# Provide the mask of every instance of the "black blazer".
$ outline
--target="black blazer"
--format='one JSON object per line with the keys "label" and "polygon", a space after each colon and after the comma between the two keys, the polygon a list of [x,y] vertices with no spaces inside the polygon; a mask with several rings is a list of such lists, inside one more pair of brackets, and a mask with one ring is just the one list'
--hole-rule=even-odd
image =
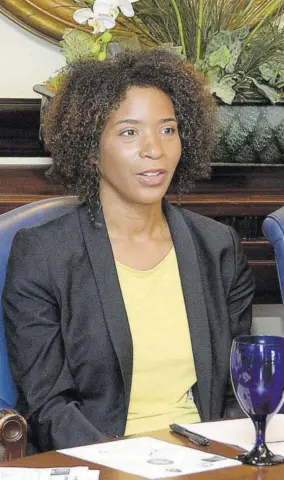
{"label": "black blazer", "polygon": [[[21,230],[14,239],[9,261],[3,299],[4,314],[11,368],[19,393],[18,409],[27,418],[33,440],[43,451],[90,443],[111,436],[123,435],[125,430],[132,378],[132,340],[111,247],[102,212],[97,213],[95,225],[89,219],[86,205],[74,208],[64,216],[33,228]],[[176,251],[189,325],[197,377],[194,395],[201,419],[205,421],[222,417],[227,406],[234,402],[232,391],[228,388],[230,347],[234,336],[250,333],[251,323],[251,303],[254,291],[254,281],[235,230],[210,219],[164,203],[164,209]]]}

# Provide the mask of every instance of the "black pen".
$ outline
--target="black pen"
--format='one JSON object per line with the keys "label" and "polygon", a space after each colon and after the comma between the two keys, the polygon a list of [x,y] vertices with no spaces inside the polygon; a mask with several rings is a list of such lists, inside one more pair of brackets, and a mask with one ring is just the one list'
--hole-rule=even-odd
{"label": "black pen", "polygon": [[210,440],[207,438],[201,435],[194,432],[192,432],[185,428],[177,424],[171,424],[170,427],[173,432],[181,435],[185,437],[194,444],[200,446],[207,446],[210,444]]}

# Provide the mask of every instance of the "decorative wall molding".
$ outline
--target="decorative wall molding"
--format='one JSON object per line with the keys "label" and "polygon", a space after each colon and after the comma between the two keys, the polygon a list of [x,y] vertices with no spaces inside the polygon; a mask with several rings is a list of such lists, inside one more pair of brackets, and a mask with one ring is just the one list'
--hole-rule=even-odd
{"label": "decorative wall molding", "polygon": [[0,166],[20,166],[18,167],[27,166],[35,166],[37,165],[49,168],[48,167],[53,164],[52,163],[52,158],[50,157],[0,157]]}

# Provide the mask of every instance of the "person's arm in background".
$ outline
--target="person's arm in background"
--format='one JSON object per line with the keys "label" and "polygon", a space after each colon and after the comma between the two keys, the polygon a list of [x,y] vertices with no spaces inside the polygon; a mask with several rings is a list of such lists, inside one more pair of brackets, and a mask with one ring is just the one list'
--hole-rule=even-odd
{"label": "person's arm in background", "polygon": [[[249,335],[251,330],[252,314],[252,302],[255,291],[255,283],[251,270],[248,265],[246,256],[237,234],[234,229],[230,229],[234,246],[235,274],[230,287],[227,301],[231,327],[232,339],[241,335]],[[239,405],[234,394],[230,379],[228,377],[228,384],[224,404],[223,418],[238,418],[246,416]]]}
{"label": "person's arm in background", "polygon": [[106,438],[81,412],[80,407],[83,400],[78,398],[75,386],[70,372],[61,334],[60,317],[60,306],[53,289],[45,252],[34,230],[21,230],[16,236],[13,243],[7,268],[6,281],[3,294],[3,307],[8,351],[12,373],[19,392],[22,406],[22,413],[28,421],[36,441],[42,451],[70,447],[82,444],[92,443],[98,440]]}

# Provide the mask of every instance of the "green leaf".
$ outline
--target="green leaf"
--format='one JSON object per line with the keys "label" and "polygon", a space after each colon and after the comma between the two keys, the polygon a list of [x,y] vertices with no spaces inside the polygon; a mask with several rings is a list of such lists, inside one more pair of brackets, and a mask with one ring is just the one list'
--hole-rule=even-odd
{"label": "green leaf", "polygon": [[70,64],[75,61],[83,58],[90,57],[96,57],[100,49],[97,48],[98,44],[96,38],[93,34],[76,29],[66,29],[64,34],[63,39],[60,43],[62,50],[63,55],[66,59],[67,64]]}
{"label": "green leaf", "polygon": [[120,37],[118,43],[121,48],[122,51],[128,50],[135,51],[139,51],[141,50],[141,46],[139,42],[139,40],[136,35],[134,35],[130,37]]}
{"label": "green leaf", "polygon": [[249,27],[243,27],[243,28],[231,31],[221,31],[213,36],[209,42],[206,49],[205,58],[206,61],[209,62],[210,55],[221,47],[226,46],[231,52],[231,49],[237,41],[241,42],[248,35],[249,31]]}
{"label": "green leaf", "polygon": [[177,54],[184,58],[185,57],[182,53],[182,46],[174,46],[173,43],[163,43],[163,44],[157,47],[157,46],[152,47],[156,49],[158,48],[165,49]]}
{"label": "green leaf", "polygon": [[231,75],[226,75],[218,82],[210,84],[210,89],[211,93],[216,95],[216,96],[222,100],[227,104],[232,104],[236,94],[236,91],[232,88],[235,84],[235,78]]}
{"label": "green leaf", "polygon": [[261,84],[255,79],[251,77],[250,78],[254,84],[257,88],[260,93],[265,97],[269,99],[272,104],[274,104],[280,101],[280,96],[275,89],[266,85]]}
{"label": "green leaf", "polygon": [[230,52],[227,46],[222,46],[217,50],[212,53],[209,58],[209,65],[212,67],[218,66],[224,69],[229,63],[230,61]]}
{"label": "green leaf", "polygon": [[278,68],[277,63],[274,67],[274,65],[270,63],[266,63],[261,65],[260,65],[259,69],[263,79],[271,83],[272,85],[275,84],[278,73]]}
{"label": "green leaf", "polygon": [[226,73],[230,74],[234,73],[238,60],[242,50],[242,45],[240,40],[237,40],[231,45],[230,50],[230,61],[226,67],[225,70]]}
{"label": "green leaf", "polygon": [[220,68],[216,67],[214,68],[208,68],[205,72],[206,77],[208,81],[209,85],[218,84],[220,81],[222,77],[222,72]]}
{"label": "green leaf", "polygon": [[279,89],[283,88],[284,76],[284,69],[282,65],[282,61],[281,63],[276,61],[271,61],[260,65],[259,69],[262,77],[265,81],[269,82],[269,84],[275,88],[279,88]]}

